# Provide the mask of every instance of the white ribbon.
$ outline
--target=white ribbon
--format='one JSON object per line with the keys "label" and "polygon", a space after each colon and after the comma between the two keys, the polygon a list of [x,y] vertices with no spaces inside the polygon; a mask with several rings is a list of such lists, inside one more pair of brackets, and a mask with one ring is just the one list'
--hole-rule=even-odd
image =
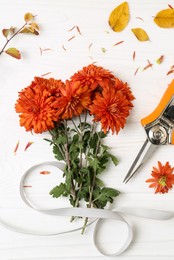
{"label": "white ribbon", "polygon": [[[28,199],[23,187],[24,186],[24,182],[28,175],[34,170],[38,167],[45,165],[49,165],[54,166],[63,171],[64,164],[59,162],[50,161],[39,164],[33,166],[26,171],[22,177],[19,187],[20,194],[23,202],[31,208],[37,211],[45,214],[61,216],[76,216],[80,217],[97,218],[88,225],[89,225],[96,221],[96,225],[95,225],[93,237],[94,243],[96,247],[100,253],[106,256],[117,256],[124,252],[128,248],[131,243],[133,239],[133,231],[131,226],[127,222],[121,215],[122,213],[135,216],[160,220],[165,220],[170,219],[174,217],[174,213],[165,211],[153,210],[149,209],[131,208],[126,207],[124,208],[117,208],[117,210],[113,210],[88,208],[80,208],[76,207],[76,208],[71,207],[67,208],[61,208],[48,210],[36,208]],[[109,254],[104,251],[100,246],[98,232],[100,227],[106,219],[111,219],[122,222],[126,226],[127,230],[127,235],[126,239],[120,249],[118,249],[115,253]],[[11,230],[17,232],[33,235],[48,236],[58,235],[73,232],[82,229],[82,227],[67,231],[62,232],[50,233],[44,233],[46,234],[36,232],[24,231],[20,229],[0,221],[0,224],[6,228]]]}

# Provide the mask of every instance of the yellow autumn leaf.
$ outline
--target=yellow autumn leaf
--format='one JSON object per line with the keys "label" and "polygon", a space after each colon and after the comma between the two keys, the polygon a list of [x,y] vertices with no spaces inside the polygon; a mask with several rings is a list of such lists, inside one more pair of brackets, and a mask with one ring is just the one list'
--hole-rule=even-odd
{"label": "yellow autumn leaf", "polygon": [[154,21],[159,27],[166,28],[174,28],[174,9],[168,8],[170,9],[166,9],[159,11],[161,12],[158,12],[154,19]]}
{"label": "yellow autumn leaf", "polygon": [[37,31],[33,26],[26,26],[19,32],[21,33],[28,34],[32,34],[39,35],[38,29]]}
{"label": "yellow autumn leaf", "polygon": [[131,30],[136,37],[139,41],[148,41],[149,39],[149,37],[145,30],[144,30],[141,28],[135,28],[131,29]]}
{"label": "yellow autumn leaf", "polygon": [[31,13],[26,13],[24,16],[24,20],[27,22],[31,21],[34,17]]}
{"label": "yellow autumn leaf", "polygon": [[128,3],[127,2],[123,2],[123,3],[116,7],[111,13],[109,17],[109,21],[108,21],[110,26],[115,32],[119,32],[123,30],[127,25],[129,21],[130,16]]}
{"label": "yellow autumn leaf", "polygon": [[37,23],[33,22],[28,24],[30,25],[30,26],[39,31],[39,27]]}
{"label": "yellow autumn leaf", "polygon": [[5,53],[17,59],[20,59],[21,58],[21,54],[20,54],[19,50],[15,49],[17,48],[10,47],[12,48],[7,48],[9,49],[5,50]]}

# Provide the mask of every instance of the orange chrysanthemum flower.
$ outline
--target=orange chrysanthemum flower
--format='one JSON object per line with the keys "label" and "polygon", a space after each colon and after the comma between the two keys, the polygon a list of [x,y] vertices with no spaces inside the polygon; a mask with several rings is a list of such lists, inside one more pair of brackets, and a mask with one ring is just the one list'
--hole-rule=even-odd
{"label": "orange chrysanthemum flower", "polygon": [[114,86],[117,90],[121,90],[126,97],[130,102],[130,106],[132,106],[132,105],[131,101],[135,99],[135,98],[132,93],[130,88],[127,83],[123,83],[120,79],[116,78],[115,77]]}
{"label": "orange chrysanthemum flower", "polygon": [[90,112],[94,115],[94,121],[99,122],[100,120],[104,133],[107,133],[111,128],[112,134],[117,133],[119,132],[121,128],[123,128],[126,122],[126,118],[128,117],[129,113],[129,111],[132,107],[133,106],[127,98],[123,91],[119,90],[118,90],[114,87],[109,86],[105,87],[102,92],[102,93],[97,92],[93,101],[93,103],[89,108]]}
{"label": "orange chrysanthemum flower", "polygon": [[50,79],[46,79],[35,77],[31,85],[19,92],[19,97],[15,105],[15,109],[17,113],[20,113],[19,118],[20,116],[20,126],[24,126],[27,132],[32,130],[36,133],[41,133],[54,128],[54,121],[58,121],[57,114],[57,110],[53,106],[53,104],[57,98],[56,96],[60,96],[59,87],[62,87],[63,83],[59,80]]}
{"label": "orange chrysanthemum flower", "polygon": [[150,188],[154,188],[155,189],[155,193],[168,193],[168,191],[170,188],[171,190],[174,183],[174,175],[173,173],[174,167],[171,167],[169,163],[170,162],[165,162],[167,163],[163,166],[160,161],[159,163],[158,161],[158,168],[154,167],[153,168],[151,175],[153,178],[146,180],[147,183],[151,182],[153,183],[149,185]]}
{"label": "orange chrysanthemum flower", "polygon": [[115,80],[115,78],[113,74],[109,71],[99,66],[93,65],[95,64],[91,64],[86,67],[82,67],[84,68],[81,70],[80,70],[71,77],[71,79],[73,82],[80,81],[82,87],[83,86],[87,86],[92,90],[96,89],[99,86],[103,87],[114,80]]}
{"label": "orange chrysanthemum flower", "polygon": [[46,79],[45,79],[41,77],[35,77],[33,82],[32,83],[32,87],[36,87],[36,91],[38,88],[39,92],[42,85],[42,88],[48,90],[52,96],[54,96],[59,97],[60,95],[60,88],[64,87],[66,85],[60,80],[55,80],[54,78]]}
{"label": "orange chrysanthemum flower", "polygon": [[54,104],[54,108],[56,108],[58,116],[62,119],[70,119],[74,116],[77,116],[81,114],[84,110],[88,108],[89,104],[91,103],[90,92],[87,86],[82,87],[80,83],[81,82],[74,82],[66,80],[65,88],[60,88],[61,93],[61,97],[58,98]]}

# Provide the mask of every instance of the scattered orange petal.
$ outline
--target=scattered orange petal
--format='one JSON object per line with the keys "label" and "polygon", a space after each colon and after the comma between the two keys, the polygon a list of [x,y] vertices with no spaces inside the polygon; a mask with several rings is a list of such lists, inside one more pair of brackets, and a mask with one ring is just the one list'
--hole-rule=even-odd
{"label": "scattered orange petal", "polygon": [[69,32],[73,30],[75,27],[74,25],[72,28],[68,30]]}
{"label": "scattered orange petal", "polygon": [[51,49],[50,48],[46,48],[44,49],[40,48],[39,47],[41,56],[43,52],[46,51],[51,51]]}
{"label": "scattered orange petal", "polygon": [[76,26],[76,28],[79,34],[81,35],[81,32],[78,26]]}
{"label": "scattered orange petal", "polygon": [[139,69],[139,67],[138,67],[135,72],[134,75],[135,77]]}
{"label": "scattered orange petal", "polygon": [[45,175],[47,175],[51,173],[50,171],[41,171],[40,174]]}
{"label": "scattered orange petal", "polygon": [[24,150],[25,151],[34,143],[30,141],[29,141],[26,146]]}
{"label": "scattered orange petal", "polygon": [[46,73],[41,75],[41,77],[43,77],[52,73],[53,72],[48,72]]}
{"label": "scattered orange petal", "polygon": [[114,44],[113,46],[115,46],[123,43],[125,41],[121,40],[123,41],[120,41]]}
{"label": "scattered orange petal", "polygon": [[155,61],[159,64],[161,64],[162,63],[164,59],[164,55],[162,55]]}
{"label": "scattered orange petal", "polygon": [[138,19],[142,20],[144,23],[144,19],[140,17],[135,17]]}
{"label": "scattered orange petal", "polygon": [[133,62],[135,60],[136,52],[134,50],[133,55]]}
{"label": "scattered orange petal", "polygon": [[90,49],[93,44],[94,43],[91,43],[88,48],[90,51]]}
{"label": "scattered orange petal", "polygon": [[151,67],[152,69],[153,64],[148,60],[147,59],[148,65],[146,65],[143,69],[143,71]]}
{"label": "scattered orange petal", "polygon": [[17,150],[18,150],[20,141],[18,141],[16,145],[14,150],[14,154],[16,154]]}
{"label": "scattered orange petal", "polygon": [[72,37],[67,40],[70,41],[75,38],[75,35],[73,36]]}
{"label": "scattered orange petal", "polygon": [[174,73],[174,69],[170,70],[169,70],[166,75],[170,75],[170,74]]}
{"label": "scattered orange petal", "polygon": [[168,7],[172,9],[174,8],[169,4],[168,3]]}
{"label": "scattered orange petal", "polygon": [[67,50],[63,44],[62,46],[63,50],[66,51],[67,51]]}

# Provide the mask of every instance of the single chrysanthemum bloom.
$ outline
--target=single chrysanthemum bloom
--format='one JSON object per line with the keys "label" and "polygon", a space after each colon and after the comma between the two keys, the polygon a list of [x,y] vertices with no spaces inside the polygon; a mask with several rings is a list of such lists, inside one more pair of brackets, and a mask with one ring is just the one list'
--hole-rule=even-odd
{"label": "single chrysanthemum bloom", "polygon": [[98,122],[102,122],[101,123],[102,128],[105,134],[106,133],[110,130],[112,131],[112,134],[117,133],[119,132],[121,128],[123,128],[126,122],[126,118],[127,118],[129,114],[129,110],[131,109],[133,105],[130,106],[130,102],[121,90],[117,90],[116,88],[109,86],[103,89],[102,93],[98,92],[96,93],[95,98],[89,108],[90,112],[94,117],[94,121]]}
{"label": "single chrysanthemum bloom", "polygon": [[151,175],[153,177],[145,181],[152,184],[149,185],[150,188],[154,188],[155,189],[155,193],[168,193],[168,191],[170,188],[171,190],[174,183],[174,175],[173,173],[174,167],[171,167],[169,163],[170,162],[166,162],[165,166],[160,163],[162,162],[158,162],[158,168],[154,167],[153,168]]}
{"label": "single chrysanthemum bloom", "polygon": [[77,116],[81,114],[84,110],[88,108],[88,107],[91,102],[90,92],[87,86],[81,86],[80,82],[75,82],[69,81],[67,80],[64,88],[60,88],[61,94],[61,96],[55,101],[54,106],[57,110],[57,115],[62,119],[70,119],[74,116]]}
{"label": "single chrysanthemum bloom", "polygon": [[62,84],[62,82],[51,79],[36,78],[32,81],[31,85],[25,88],[19,93],[19,97],[15,105],[15,109],[17,113],[20,113],[19,118],[20,116],[20,126],[24,126],[27,132],[32,130],[36,133],[41,133],[54,128],[54,122],[58,120],[57,114],[57,110],[53,106],[53,104],[57,98],[56,95],[60,96],[59,90],[55,88]]}
{"label": "single chrysanthemum bloom", "polygon": [[77,82],[75,81],[80,81],[82,87],[83,86],[88,86],[91,90],[95,90],[98,87],[102,87],[102,88],[112,82],[115,78],[113,74],[109,71],[99,66],[93,65],[95,64],[91,64],[86,67],[83,67],[83,69],[74,74],[71,78],[72,81]]}

